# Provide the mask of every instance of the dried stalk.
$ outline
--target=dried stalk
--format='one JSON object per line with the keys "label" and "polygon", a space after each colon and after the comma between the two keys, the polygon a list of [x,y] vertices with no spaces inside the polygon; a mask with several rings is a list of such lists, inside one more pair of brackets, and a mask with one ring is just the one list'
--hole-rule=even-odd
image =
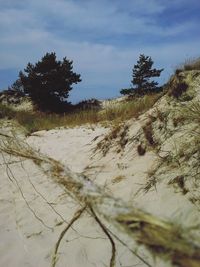
{"label": "dried stalk", "polygon": [[94,218],[101,228],[102,230],[108,238],[111,244],[112,248],[112,253],[110,261],[110,267],[115,267],[116,253],[116,248],[115,243],[109,232],[106,228],[105,226],[97,216],[91,206],[90,209],[90,210]]}
{"label": "dried stalk", "polygon": [[51,267],[55,267],[56,265],[57,259],[57,255],[60,244],[63,238],[66,233],[71,227],[75,221],[77,221],[85,210],[86,209],[86,205],[85,207],[80,209],[75,213],[73,217],[70,221],[69,223],[61,233],[57,242],[56,243],[53,256],[52,259]]}

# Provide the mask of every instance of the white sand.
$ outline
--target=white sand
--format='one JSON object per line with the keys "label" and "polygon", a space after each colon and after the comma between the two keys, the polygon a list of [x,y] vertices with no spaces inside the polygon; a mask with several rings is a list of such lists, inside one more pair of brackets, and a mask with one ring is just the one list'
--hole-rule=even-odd
{"label": "white sand", "polygon": [[[47,177],[41,173],[40,169],[29,160],[26,160],[18,163],[12,162],[18,159],[4,155],[1,159],[2,164],[5,162],[9,163],[9,169],[4,165],[1,165],[0,202],[0,234],[1,238],[0,251],[0,266],[14,267],[25,266],[41,267],[50,266],[55,244],[60,234],[79,207],[66,193],[61,186],[56,184]],[[73,267],[86,266],[108,266],[111,253],[111,246],[105,235],[95,221],[87,215],[83,215],[82,217],[66,235],[59,248],[58,259],[56,266],[60,267],[65,266]],[[28,139],[29,143],[38,144],[43,152],[49,152],[49,156],[61,156],[63,163],[69,163],[72,169],[77,169],[81,172],[88,163],[91,151],[89,150],[90,143],[94,137],[102,134],[106,129],[98,129],[94,132],[93,130],[80,128],[79,130],[58,130],[40,133],[41,137],[35,136]],[[129,265],[133,262],[137,263],[140,261],[129,252],[124,250],[121,245],[117,244],[119,248],[119,253],[117,256],[117,267],[121,261]],[[85,152],[85,162],[82,152]],[[83,137],[87,137],[86,141]],[[81,153],[78,152],[80,148]]]}
{"label": "white sand", "polygon": [[[145,195],[141,190],[137,195],[138,190],[147,182],[147,172],[157,163],[157,157],[153,151],[149,151],[143,156],[138,155],[136,142],[131,140],[138,134],[144,121],[143,116],[140,121],[131,121],[128,134],[129,141],[123,152],[117,153],[117,142],[110,145],[110,149],[105,157],[100,151],[94,152],[96,145],[109,132],[109,128],[98,127],[94,128],[88,127],[79,127],[71,129],[59,129],[47,131],[42,131],[35,133],[26,140],[33,148],[61,162],[75,172],[83,172],[87,177],[105,188],[112,195],[119,197],[133,205],[158,216],[175,222],[179,221],[183,225],[189,227],[199,222],[199,212],[192,203],[188,201],[187,197],[179,193],[174,193],[174,189],[167,185],[171,174],[163,179],[155,188]],[[72,217],[75,211],[80,208],[67,194],[63,188],[44,175],[36,165],[29,160],[16,163],[11,163],[18,158],[10,158],[4,154],[12,172],[4,165],[4,159],[1,155],[0,176],[1,180],[0,187],[0,266],[13,267],[23,267],[27,266],[38,267],[45,267],[50,266],[55,244],[60,234]],[[95,266],[100,267],[109,266],[111,251],[111,245],[100,228],[92,218],[85,214],[64,237],[59,248],[57,267],[86,267]],[[121,245],[117,243],[117,260],[116,267],[137,265],[146,266]],[[160,267],[169,265],[154,260],[148,256],[147,260],[154,266]],[[175,176],[177,170],[173,170]]]}

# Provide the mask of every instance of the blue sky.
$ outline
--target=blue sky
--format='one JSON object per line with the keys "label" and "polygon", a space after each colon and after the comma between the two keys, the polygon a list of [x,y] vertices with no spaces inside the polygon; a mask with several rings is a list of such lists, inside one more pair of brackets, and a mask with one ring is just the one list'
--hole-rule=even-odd
{"label": "blue sky", "polygon": [[26,67],[28,62],[35,63],[47,52],[56,52],[58,59],[65,57],[74,61],[74,71],[81,74],[82,82],[74,87],[69,98],[74,102],[84,99],[94,97],[103,99],[119,96],[119,89],[129,87],[131,79],[132,68],[141,53],[151,56],[155,63],[155,67],[164,68],[160,82],[165,83],[178,64],[189,58],[200,56],[200,0],[170,0],[166,1],[160,0],[36,0],[0,0],[0,89],[5,88],[18,78],[18,72]]}

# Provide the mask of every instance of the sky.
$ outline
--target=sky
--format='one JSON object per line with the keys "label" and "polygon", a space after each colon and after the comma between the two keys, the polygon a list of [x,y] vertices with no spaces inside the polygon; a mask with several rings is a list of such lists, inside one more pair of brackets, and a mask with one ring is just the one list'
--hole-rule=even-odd
{"label": "sky", "polygon": [[165,83],[178,65],[189,59],[200,56],[200,0],[194,0],[106,0],[0,0],[0,88],[5,89],[17,79],[19,71],[24,69],[28,62],[35,63],[39,60],[48,52],[55,52],[60,61],[64,56],[73,61],[73,70],[77,73],[81,74],[82,82],[74,86],[70,94],[70,101],[77,102],[83,99],[94,98],[105,99],[119,96],[120,89],[130,87],[132,75],[132,69],[141,53],[152,57],[155,68],[165,68],[159,79],[160,84]]}

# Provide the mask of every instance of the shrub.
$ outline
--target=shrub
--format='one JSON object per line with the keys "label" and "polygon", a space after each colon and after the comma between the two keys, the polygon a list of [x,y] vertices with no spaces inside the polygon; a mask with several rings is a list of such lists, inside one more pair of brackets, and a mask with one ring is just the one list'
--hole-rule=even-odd
{"label": "shrub", "polygon": [[101,102],[99,100],[92,98],[93,99],[84,100],[75,105],[75,108],[82,110],[100,110],[101,108]]}

